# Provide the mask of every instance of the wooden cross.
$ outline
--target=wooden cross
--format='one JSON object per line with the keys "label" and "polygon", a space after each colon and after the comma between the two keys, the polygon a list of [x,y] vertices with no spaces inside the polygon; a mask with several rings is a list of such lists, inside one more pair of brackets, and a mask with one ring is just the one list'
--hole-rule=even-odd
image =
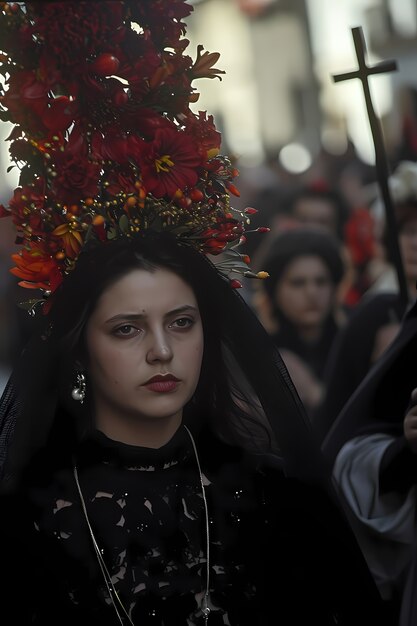
{"label": "wooden cross", "polygon": [[395,71],[398,69],[396,61],[383,61],[371,67],[367,65],[365,56],[366,46],[361,27],[354,27],[352,33],[359,68],[357,70],[333,76],[334,82],[340,82],[358,78],[362,84],[374,144],[377,175],[380,189],[384,204],[388,236],[388,243],[392,259],[396,270],[399,286],[400,298],[405,310],[409,301],[408,288],[399,244],[396,218],[388,181],[390,173],[383,139],[383,135],[380,123],[373,106],[368,79],[371,75]]}

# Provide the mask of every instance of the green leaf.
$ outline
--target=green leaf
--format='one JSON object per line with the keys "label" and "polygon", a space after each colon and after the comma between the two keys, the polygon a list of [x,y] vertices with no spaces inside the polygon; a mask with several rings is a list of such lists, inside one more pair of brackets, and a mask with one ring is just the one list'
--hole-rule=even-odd
{"label": "green leaf", "polygon": [[119,227],[122,233],[127,233],[129,230],[129,221],[127,215],[122,215],[119,220]]}

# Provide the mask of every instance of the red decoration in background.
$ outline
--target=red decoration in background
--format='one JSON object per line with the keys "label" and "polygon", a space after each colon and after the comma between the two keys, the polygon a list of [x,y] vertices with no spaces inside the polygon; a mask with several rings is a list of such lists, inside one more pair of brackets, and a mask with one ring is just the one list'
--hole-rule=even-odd
{"label": "red decoration in background", "polygon": [[350,254],[355,273],[355,279],[346,294],[344,300],[345,305],[351,308],[357,305],[370,285],[367,270],[369,262],[374,258],[376,250],[375,231],[375,227],[374,220],[368,209],[360,207],[354,209],[348,221],[345,226],[345,243]]}
{"label": "red decoration in background", "polygon": [[375,253],[375,237],[374,232],[375,226],[374,221],[369,211],[365,208],[355,208],[345,226],[345,242],[351,254],[352,260],[355,265],[364,265],[374,257]]}
{"label": "red decoration in background", "polygon": [[331,191],[331,188],[328,182],[324,179],[317,179],[310,181],[307,186],[307,188],[314,192],[321,193],[327,193]]}

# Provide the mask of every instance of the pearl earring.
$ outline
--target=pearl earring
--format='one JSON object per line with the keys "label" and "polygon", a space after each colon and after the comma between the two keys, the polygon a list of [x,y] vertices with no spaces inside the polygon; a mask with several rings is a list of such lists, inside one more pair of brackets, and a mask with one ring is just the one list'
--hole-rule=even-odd
{"label": "pearl earring", "polygon": [[85,375],[80,372],[76,372],[76,382],[72,390],[71,395],[74,400],[79,401],[82,405],[85,398],[86,392],[86,388]]}

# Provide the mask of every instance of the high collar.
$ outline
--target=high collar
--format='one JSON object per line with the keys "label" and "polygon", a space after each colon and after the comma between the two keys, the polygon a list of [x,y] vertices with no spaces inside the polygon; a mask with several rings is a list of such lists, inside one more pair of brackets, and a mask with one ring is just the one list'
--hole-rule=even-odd
{"label": "high collar", "polygon": [[147,471],[168,470],[184,462],[193,455],[193,450],[191,440],[184,426],[180,426],[170,440],[164,445],[157,449],[127,444],[110,438],[100,431],[96,430],[80,445],[77,455],[77,462],[81,465],[91,465],[98,462],[137,471]]}

